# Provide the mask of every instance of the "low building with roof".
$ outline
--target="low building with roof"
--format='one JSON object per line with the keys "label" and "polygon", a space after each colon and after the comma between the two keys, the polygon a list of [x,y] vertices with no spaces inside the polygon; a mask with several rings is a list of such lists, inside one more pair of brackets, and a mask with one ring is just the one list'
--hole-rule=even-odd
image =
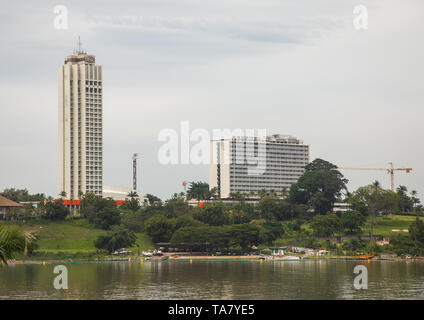
{"label": "low building with roof", "polygon": [[23,205],[14,201],[8,199],[2,196],[0,196],[0,218],[1,220],[5,220],[12,210],[16,208],[23,208]]}

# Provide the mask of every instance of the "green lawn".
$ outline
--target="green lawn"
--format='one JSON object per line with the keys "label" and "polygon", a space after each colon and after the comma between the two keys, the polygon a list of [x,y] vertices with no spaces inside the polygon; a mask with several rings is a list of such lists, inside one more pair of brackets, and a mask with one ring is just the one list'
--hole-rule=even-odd
{"label": "green lawn", "polygon": [[[100,235],[107,233],[105,230],[97,229],[92,226],[84,219],[78,219],[76,220],[55,221],[37,220],[26,223],[6,221],[1,222],[4,224],[18,226],[25,231],[31,231],[35,233],[39,239],[38,243],[39,247],[37,251],[41,252],[52,253],[74,254],[81,253],[95,253],[94,240]],[[140,246],[140,250],[152,249],[154,246],[149,237],[142,233],[137,233],[137,242]],[[137,246],[128,249],[137,254]]]}
{"label": "green lawn", "polygon": [[[374,235],[389,236],[400,233],[405,234],[408,234],[402,231],[404,229],[409,229],[410,224],[417,218],[413,216],[395,215],[390,216],[392,217],[377,217],[377,224],[374,228]],[[368,218],[362,234],[367,235],[369,234],[370,222]],[[398,229],[401,231],[392,231],[392,229]],[[419,218],[422,220],[424,218]]]}
{"label": "green lawn", "polygon": [[[390,217],[386,216],[382,217],[377,217],[377,224],[374,228],[374,235],[389,236],[396,234],[402,233],[403,234],[408,234],[402,231],[404,229],[409,229],[410,224],[417,218],[415,216],[397,215],[393,215]],[[361,235],[369,235],[370,222],[368,217],[366,222],[362,230]],[[303,230],[313,231],[308,222],[302,225]],[[400,231],[392,231],[392,229],[399,229]],[[419,219],[424,220],[424,217]]]}

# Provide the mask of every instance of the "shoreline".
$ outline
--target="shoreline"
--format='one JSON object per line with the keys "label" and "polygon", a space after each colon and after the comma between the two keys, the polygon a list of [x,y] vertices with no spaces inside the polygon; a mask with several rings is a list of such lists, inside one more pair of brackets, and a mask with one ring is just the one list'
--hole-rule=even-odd
{"label": "shoreline", "polygon": [[289,259],[294,256],[290,256],[274,257],[258,255],[240,256],[204,256],[198,255],[194,256],[186,255],[173,256],[165,255],[166,256],[142,257],[132,257],[92,259],[51,259],[29,260],[12,260],[8,261],[8,265],[23,264],[39,264],[43,265],[47,264],[64,263],[90,263],[113,262],[136,262],[140,263],[149,262],[189,262],[191,263],[195,261],[199,262],[210,261],[231,261],[235,262],[250,261],[274,262],[295,261],[321,261],[330,260],[353,261],[362,261],[366,262],[377,261],[388,261],[411,262],[424,262],[424,257],[412,258],[399,258],[401,257],[385,258],[375,257],[371,259],[367,259],[351,256],[312,257],[304,257]]}

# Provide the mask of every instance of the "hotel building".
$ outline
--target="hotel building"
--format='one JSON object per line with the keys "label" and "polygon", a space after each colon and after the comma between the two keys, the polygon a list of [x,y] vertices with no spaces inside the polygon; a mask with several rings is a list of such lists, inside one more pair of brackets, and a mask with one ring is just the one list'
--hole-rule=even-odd
{"label": "hotel building", "polygon": [[58,67],[58,118],[59,122],[58,133],[58,193],[66,192],[66,199],[79,199],[79,194],[91,192],[102,196],[103,174],[103,134],[102,115],[103,111],[102,94],[102,66],[95,64],[95,56],[86,53],[79,49],[72,55],[66,57],[64,65]]}
{"label": "hotel building", "polygon": [[[267,136],[265,140],[261,142],[244,137],[234,137],[230,139],[215,140],[210,142],[210,163],[209,182],[210,188],[216,187],[221,198],[228,198],[230,193],[237,192],[248,194],[253,192],[256,193],[261,190],[281,192],[285,188],[290,188],[305,171],[305,167],[309,162],[309,146],[304,144],[301,140],[291,136],[286,136],[278,135]],[[236,159],[253,159],[256,158],[262,160],[264,165],[263,171],[259,173],[249,169],[252,165],[245,161],[241,161]]]}

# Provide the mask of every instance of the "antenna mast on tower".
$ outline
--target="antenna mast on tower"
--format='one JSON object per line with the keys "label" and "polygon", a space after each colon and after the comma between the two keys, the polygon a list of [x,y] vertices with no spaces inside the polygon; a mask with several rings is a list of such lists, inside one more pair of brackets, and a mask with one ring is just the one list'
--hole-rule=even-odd
{"label": "antenna mast on tower", "polygon": [[136,173],[137,165],[138,153],[134,153],[132,157],[133,165],[133,190],[136,190],[137,188],[137,177]]}

